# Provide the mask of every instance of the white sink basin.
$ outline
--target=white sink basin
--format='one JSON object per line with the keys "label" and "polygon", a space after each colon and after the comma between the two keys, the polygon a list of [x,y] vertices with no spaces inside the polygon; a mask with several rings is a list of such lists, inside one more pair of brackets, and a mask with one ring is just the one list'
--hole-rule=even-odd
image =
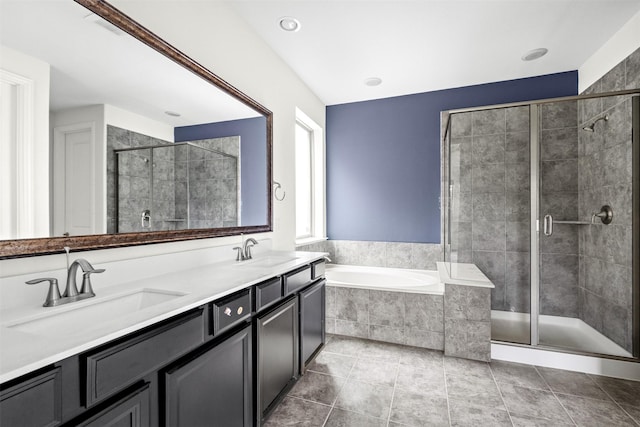
{"label": "white sink basin", "polygon": [[238,262],[235,266],[243,266],[255,268],[261,267],[273,267],[293,261],[298,257],[279,255],[273,256],[267,256],[254,259],[246,261]]}
{"label": "white sink basin", "polygon": [[[143,289],[129,293],[116,295],[100,299],[91,299],[70,303],[60,307],[66,310],[53,313],[40,315],[29,319],[23,319],[5,326],[15,330],[35,334],[57,334],[80,333],[85,329],[109,320],[116,319],[149,307],[166,302],[185,295],[185,293],[151,289]],[[79,305],[74,307],[74,303]]]}

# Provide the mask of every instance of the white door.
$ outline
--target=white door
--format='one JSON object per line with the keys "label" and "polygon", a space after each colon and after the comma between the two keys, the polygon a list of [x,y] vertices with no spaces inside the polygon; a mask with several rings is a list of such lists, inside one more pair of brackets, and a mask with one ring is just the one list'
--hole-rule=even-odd
{"label": "white door", "polygon": [[96,234],[94,166],[95,127],[94,123],[79,124],[54,128],[54,236],[60,236],[67,235],[71,236]]}

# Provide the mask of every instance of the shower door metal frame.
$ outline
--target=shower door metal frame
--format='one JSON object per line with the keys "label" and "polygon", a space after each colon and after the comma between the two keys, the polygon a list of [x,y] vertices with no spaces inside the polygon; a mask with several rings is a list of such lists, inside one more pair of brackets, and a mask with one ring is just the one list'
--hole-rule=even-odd
{"label": "shower door metal frame", "polygon": [[539,328],[538,322],[539,318],[540,276],[539,232],[540,226],[539,221],[540,203],[539,199],[540,191],[540,164],[539,121],[539,104],[529,104],[530,156],[530,311],[529,316],[530,338],[529,346],[538,346],[539,342]]}

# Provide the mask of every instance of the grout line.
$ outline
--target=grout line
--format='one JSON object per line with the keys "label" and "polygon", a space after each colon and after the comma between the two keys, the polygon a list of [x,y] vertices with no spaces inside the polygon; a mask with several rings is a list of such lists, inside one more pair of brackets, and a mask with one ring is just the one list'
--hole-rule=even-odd
{"label": "grout line", "polygon": [[585,374],[592,382],[606,394],[608,398],[623,411],[636,425],[640,425],[640,421],[636,421],[636,419],[627,412],[616,399],[615,399],[599,384],[595,380],[590,374]]}
{"label": "grout line", "polygon": [[[342,391],[346,386],[350,378],[352,372],[357,362],[357,357],[356,360],[354,360],[350,370],[342,386],[338,391],[330,406],[330,410],[322,425],[322,427],[324,427],[328,421],[329,418],[335,407],[335,405],[339,396]],[[337,377],[340,378],[344,378],[342,377]]]}
{"label": "grout line", "polygon": [[499,394],[510,421],[513,427],[515,425],[512,418],[511,413],[508,408],[501,389],[496,379],[492,368],[490,363],[487,363],[488,366],[493,380],[495,385],[498,390]]}
{"label": "grout line", "polygon": [[447,413],[449,421],[449,426],[451,427],[452,423],[451,418],[451,412],[449,396],[447,384],[447,377],[445,363],[445,358],[444,353],[443,351],[442,364],[442,368],[444,379],[445,394],[447,406]]}
{"label": "grout line", "polygon": [[396,361],[396,372],[393,389],[391,401],[389,407],[389,412],[387,418],[387,424],[386,422],[387,427],[388,427],[390,422],[393,405],[393,404],[395,397],[397,386],[397,380],[398,382],[400,364],[399,359],[397,363]]}
{"label": "grout line", "polygon": [[573,423],[573,424],[577,426],[577,424],[567,409],[562,403],[554,390],[543,375],[538,371],[538,367],[534,365],[532,365],[538,374],[549,388],[549,389],[554,397],[556,399],[570,419]]}

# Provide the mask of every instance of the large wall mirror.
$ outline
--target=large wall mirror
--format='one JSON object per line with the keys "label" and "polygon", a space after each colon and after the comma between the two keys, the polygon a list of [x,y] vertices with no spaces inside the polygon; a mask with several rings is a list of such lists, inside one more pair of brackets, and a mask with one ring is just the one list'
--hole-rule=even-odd
{"label": "large wall mirror", "polygon": [[271,185],[272,113],[104,1],[92,0],[42,1],[0,0],[0,227],[0,259],[59,252],[66,246],[83,250],[271,231]]}

